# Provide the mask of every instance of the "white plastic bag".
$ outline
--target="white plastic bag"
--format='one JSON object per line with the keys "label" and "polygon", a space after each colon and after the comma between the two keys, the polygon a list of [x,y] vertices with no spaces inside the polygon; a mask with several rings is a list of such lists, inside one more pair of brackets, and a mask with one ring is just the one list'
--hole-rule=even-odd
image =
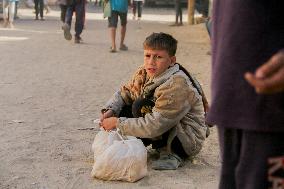
{"label": "white plastic bag", "polygon": [[[95,160],[91,174],[94,177],[105,180],[119,180],[123,181],[134,182],[142,178],[147,175],[147,151],[141,140],[134,137],[129,137],[129,135],[125,141],[115,132],[110,132],[100,131],[97,135],[92,146],[94,151]],[[99,142],[99,138],[104,142]],[[93,144],[96,142],[100,143]],[[108,136],[105,135],[108,134]]]}
{"label": "white plastic bag", "polygon": [[94,161],[96,161],[96,157],[103,153],[106,149],[114,143],[114,140],[120,140],[120,139],[116,132],[114,132],[100,131],[100,133],[99,131],[95,137],[94,141],[92,145],[92,149],[94,153]]}

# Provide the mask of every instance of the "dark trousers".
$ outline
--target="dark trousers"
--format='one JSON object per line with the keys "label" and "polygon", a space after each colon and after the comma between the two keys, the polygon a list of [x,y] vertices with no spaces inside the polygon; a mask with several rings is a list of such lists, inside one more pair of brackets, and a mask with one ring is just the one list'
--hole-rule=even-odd
{"label": "dark trousers", "polygon": [[61,17],[60,17],[62,22],[65,23],[66,12],[68,7],[69,6],[60,4],[61,13]]}
{"label": "dark trousers", "polygon": [[18,18],[17,13],[19,1],[15,1],[15,6],[14,19],[17,19]]}
{"label": "dark trousers", "polygon": [[138,13],[138,18],[141,18],[142,12],[142,1],[133,1],[133,13],[135,16],[136,13],[136,9]]}
{"label": "dark trousers", "polygon": [[205,17],[208,17],[209,4],[209,0],[196,0],[195,3],[195,7],[197,11]]}
{"label": "dark trousers", "polygon": [[180,23],[182,23],[182,9],[180,0],[176,0],[175,2],[175,6],[176,18],[176,23],[178,23],[178,19],[180,19]]}
{"label": "dark trousers", "polygon": [[73,14],[74,11],[76,15],[75,28],[75,35],[76,37],[80,37],[80,35],[82,32],[84,25],[85,7],[85,0],[74,0],[72,4],[69,6],[68,6],[66,14],[65,23],[66,23],[71,27],[72,18]]}
{"label": "dark trousers", "polygon": [[284,138],[283,140],[284,132],[272,133],[251,131],[218,127],[219,139],[221,151],[222,165],[219,189],[261,189],[276,188],[275,183],[284,188]]}
{"label": "dark trousers", "polygon": [[44,5],[44,1],[42,0],[34,0],[35,6],[35,10],[36,18],[38,18],[38,14],[40,14],[40,17],[43,18],[43,13]]}
{"label": "dark trousers", "polygon": [[[143,106],[148,106],[146,107],[152,106],[153,108],[154,104],[153,103],[146,99],[139,99],[135,101],[134,101],[132,106],[124,106],[121,111],[119,115],[119,117],[125,117],[129,118],[138,117],[143,117],[146,116],[141,114],[141,109],[143,109]],[[157,149],[162,148],[167,146],[168,137],[169,135],[169,131],[168,131],[164,133],[159,137],[156,137],[159,139],[152,140],[154,139],[146,138],[140,138],[145,146],[152,145],[153,150],[154,149]],[[175,137],[172,142],[171,145],[171,147],[172,151],[180,157],[183,158],[187,158],[188,156],[184,150],[181,143],[177,137]]]}

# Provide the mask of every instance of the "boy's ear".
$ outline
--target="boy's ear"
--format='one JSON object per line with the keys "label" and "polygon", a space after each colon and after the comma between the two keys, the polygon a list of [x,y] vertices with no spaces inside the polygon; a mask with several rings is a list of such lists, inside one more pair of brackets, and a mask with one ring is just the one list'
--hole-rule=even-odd
{"label": "boy's ear", "polygon": [[176,62],[176,56],[173,56],[169,59],[171,59],[171,66],[173,66]]}

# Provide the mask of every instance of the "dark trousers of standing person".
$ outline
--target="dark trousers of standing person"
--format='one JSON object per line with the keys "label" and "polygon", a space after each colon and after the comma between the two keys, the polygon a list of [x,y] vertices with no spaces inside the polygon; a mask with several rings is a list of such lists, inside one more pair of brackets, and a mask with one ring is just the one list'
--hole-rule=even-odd
{"label": "dark trousers of standing person", "polygon": [[133,15],[136,15],[136,9],[138,13],[138,18],[141,18],[142,14],[142,1],[133,1]]}
{"label": "dark trousers of standing person", "polygon": [[72,18],[73,14],[74,11],[76,16],[75,27],[75,37],[80,38],[80,33],[81,35],[84,26],[84,22],[85,8],[85,0],[73,0],[72,4],[69,6],[68,6],[66,14],[65,23],[67,24],[71,27]]}
{"label": "dark trousers of standing person", "polygon": [[61,14],[61,20],[64,24],[65,23],[66,13],[68,6],[66,5],[60,4]]}
{"label": "dark trousers of standing person", "polygon": [[252,131],[237,129],[218,127],[219,140],[220,144],[222,165],[219,189],[253,189],[284,188],[284,139],[283,141],[284,132],[268,132]]}
{"label": "dark trousers of standing person", "polygon": [[43,13],[44,5],[44,1],[42,0],[34,0],[35,6],[36,21],[37,19],[38,21],[38,15],[39,13],[42,20],[43,18]]}
{"label": "dark trousers of standing person", "polygon": [[17,13],[19,1],[15,1],[15,6],[14,19],[18,19]]}
{"label": "dark trousers of standing person", "polygon": [[178,24],[178,19],[180,19],[180,24],[182,24],[182,9],[180,0],[176,0],[175,2],[175,6],[176,18],[176,22],[174,23]]}

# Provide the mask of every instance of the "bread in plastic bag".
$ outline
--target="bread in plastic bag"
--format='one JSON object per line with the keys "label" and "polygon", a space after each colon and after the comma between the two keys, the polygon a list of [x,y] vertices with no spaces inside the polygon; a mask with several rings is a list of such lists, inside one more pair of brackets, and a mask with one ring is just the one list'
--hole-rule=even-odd
{"label": "bread in plastic bag", "polygon": [[[147,175],[147,151],[141,140],[134,137],[128,137],[124,140],[115,132],[111,132],[100,131],[95,138],[94,143],[98,141],[99,142],[92,145],[94,152],[95,160],[91,174],[94,177],[105,180],[119,180],[123,181],[134,182],[142,178]],[[103,138],[103,136],[108,139],[101,139],[108,142],[108,143],[99,141],[98,140],[99,138]],[[108,137],[105,135],[109,133]],[[105,132],[101,134],[100,132]],[[112,133],[116,133],[115,135]],[[103,145],[105,146],[98,146]]]}

